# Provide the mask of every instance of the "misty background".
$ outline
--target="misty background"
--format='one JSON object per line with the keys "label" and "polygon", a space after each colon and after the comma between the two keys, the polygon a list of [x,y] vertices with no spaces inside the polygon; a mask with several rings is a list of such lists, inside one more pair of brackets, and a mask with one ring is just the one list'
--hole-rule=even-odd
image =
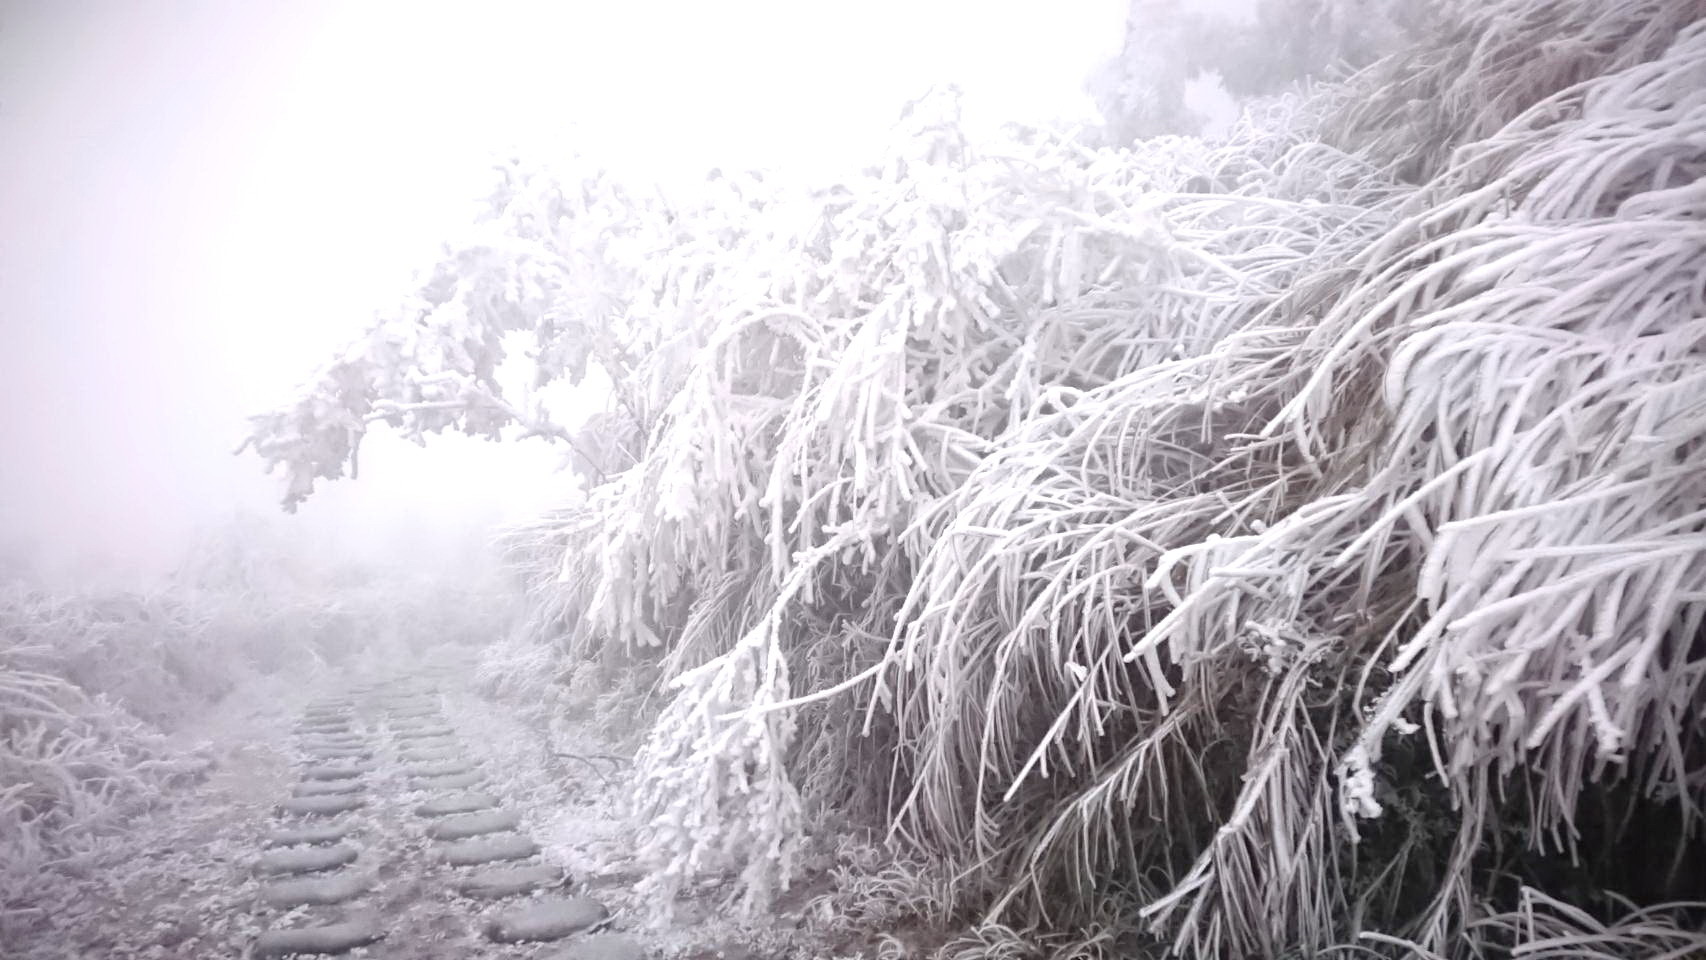
{"label": "misty background", "polygon": [[16,2],[0,8],[0,367],[0,572],[57,580],[144,580],[171,568],[197,534],[244,514],[316,556],[431,565],[474,549],[492,523],[525,517],[573,485],[543,443],[499,445],[449,435],[424,450],[375,430],[364,446],[360,481],[331,484],[292,518],[277,511],[280,487],[252,455],[232,457],[249,415],[273,406],[410,287],[412,275],[469,221],[496,156],[552,157],[578,150],[630,175],[685,185],[713,166],[768,168],[783,176],[820,179],[868,162],[903,103],[939,81],[960,84],[972,123],[1095,116],[1084,78],[1119,48],[1126,6],[1121,0],[1079,0],[1058,4],[957,2],[824,5],[788,2],[563,4]]}

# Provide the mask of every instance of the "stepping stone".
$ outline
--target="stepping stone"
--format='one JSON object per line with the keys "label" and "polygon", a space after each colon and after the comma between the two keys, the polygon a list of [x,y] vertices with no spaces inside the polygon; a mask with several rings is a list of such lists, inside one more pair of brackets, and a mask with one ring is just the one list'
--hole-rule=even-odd
{"label": "stepping stone", "polygon": [[297,727],[302,728],[325,727],[346,727],[351,725],[356,721],[352,715],[342,714],[325,714],[323,715],[305,715],[298,722]]}
{"label": "stepping stone", "polygon": [[429,751],[460,750],[462,746],[458,740],[451,736],[436,735],[428,737],[397,737],[397,746],[399,750],[412,752]]}
{"label": "stepping stone", "polygon": [[608,909],[598,901],[579,897],[543,899],[506,911],[491,919],[483,927],[488,939],[505,943],[556,940],[599,923],[610,917]]}
{"label": "stepping stone", "polygon": [[425,749],[409,746],[399,750],[399,759],[406,763],[425,764],[458,761],[462,759],[461,750],[455,747],[444,747]]}
{"label": "stepping stone", "polygon": [[257,939],[254,949],[254,956],[263,960],[286,957],[292,954],[341,954],[355,948],[376,942],[386,935],[373,917],[363,917],[325,926],[267,931]]}
{"label": "stepping stone", "polygon": [[309,715],[299,722],[299,726],[308,727],[349,727],[354,725],[354,717],[341,714],[326,714],[324,715]]}
{"label": "stepping stone", "polygon": [[410,780],[410,788],[417,790],[464,790],[479,785],[483,778],[478,772],[469,772],[465,773],[432,777],[421,777]]}
{"label": "stepping stone", "polygon": [[542,960],[645,960],[646,950],[636,939],[616,934],[592,934],[543,957]]}
{"label": "stepping stone", "polygon": [[393,736],[401,743],[410,743],[425,742],[453,738],[455,734],[454,728],[445,726],[404,729],[393,729]]}
{"label": "stepping stone", "polygon": [[297,797],[289,799],[280,804],[278,809],[281,815],[292,814],[314,816],[330,816],[358,809],[365,805],[365,801],[359,796],[338,796]]}
{"label": "stepping stone", "polygon": [[300,845],[321,845],[335,843],[342,840],[352,832],[352,826],[348,824],[328,824],[278,829],[269,834],[266,840],[267,846],[278,847]]}
{"label": "stepping stone", "polygon": [[325,734],[299,737],[298,743],[301,748],[360,748],[368,746],[367,738],[359,734],[349,733],[347,734]]}
{"label": "stepping stone", "polygon": [[499,810],[490,810],[480,812],[446,817],[429,826],[426,834],[434,840],[459,840],[486,834],[515,830],[520,824],[519,814],[513,811]]}
{"label": "stepping stone", "polygon": [[355,848],[341,844],[336,846],[275,849],[263,854],[256,862],[255,869],[257,873],[270,876],[319,872],[342,866],[357,859],[359,853]]}
{"label": "stepping stone", "polygon": [[375,769],[372,763],[357,762],[339,765],[327,764],[308,767],[302,771],[302,778],[308,780],[339,780],[356,778]]}
{"label": "stepping stone", "polygon": [[332,796],[359,793],[365,789],[365,785],[359,780],[342,780],[340,781],[308,781],[296,784],[292,789],[292,797]]}
{"label": "stepping stone", "polygon": [[490,794],[481,792],[470,792],[466,793],[450,794],[425,802],[416,808],[417,815],[424,817],[439,817],[454,814],[469,813],[494,808],[499,805],[499,800]]}
{"label": "stepping stone", "polygon": [[313,761],[347,760],[360,761],[371,760],[373,752],[370,748],[362,747],[321,747],[312,749],[306,748],[302,750],[303,755]]}
{"label": "stepping stone", "polygon": [[323,877],[306,877],[272,881],[261,888],[261,898],[270,906],[285,909],[306,905],[322,906],[339,904],[355,898],[371,888],[371,878],[358,872],[346,871]]}
{"label": "stepping stone", "polygon": [[471,772],[477,769],[475,765],[465,760],[431,763],[419,763],[406,765],[401,768],[402,774],[412,777],[427,777],[446,776]]}
{"label": "stepping stone", "polygon": [[438,848],[441,859],[452,866],[472,866],[501,861],[524,859],[539,853],[539,847],[531,837],[517,833],[481,837],[443,844]]}
{"label": "stepping stone", "polygon": [[403,719],[390,719],[386,721],[387,725],[394,733],[399,734],[419,735],[433,731],[443,731],[438,735],[450,735],[453,731],[444,716],[422,717]]}
{"label": "stepping stone", "polygon": [[463,896],[479,899],[498,899],[566,885],[569,879],[567,872],[559,866],[543,864],[506,867],[494,867],[482,869],[459,878],[454,883],[455,890]]}
{"label": "stepping stone", "polygon": [[328,751],[371,751],[375,746],[365,739],[358,737],[337,740],[318,738],[308,738],[304,737],[298,741],[298,749],[305,752]]}
{"label": "stepping stone", "polygon": [[401,717],[393,716],[387,717],[384,722],[394,733],[418,733],[425,730],[440,729],[450,733],[449,722],[442,714],[435,712],[416,716]]}

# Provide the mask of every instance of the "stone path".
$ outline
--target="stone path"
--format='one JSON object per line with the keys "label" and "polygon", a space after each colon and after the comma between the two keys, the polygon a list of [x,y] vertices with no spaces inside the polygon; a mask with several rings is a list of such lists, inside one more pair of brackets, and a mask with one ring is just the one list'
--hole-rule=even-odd
{"label": "stone path", "polygon": [[273,811],[274,821],[246,866],[262,881],[256,906],[264,927],[252,944],[253,957],[341,955],[362,946],[395,945],[407,956],[413,944],[443,941],[447,928],[409,929],[389,919],[405,913],[398,906],[425,895],[440,894],[473,926],[478,911],[480,935],[493,944],[549,944],[545,952],[519,955],[578,960],[641,960],[648,955],[638,940],[610,931],[611,911],[596,898],[578,894],[566,868],[545,860],[523,817],[487,784],[478,752],[465,745],[441,710],[441,691],[431,679],[408,678],[356,688],[310,702],[293,728],[298,778]]}

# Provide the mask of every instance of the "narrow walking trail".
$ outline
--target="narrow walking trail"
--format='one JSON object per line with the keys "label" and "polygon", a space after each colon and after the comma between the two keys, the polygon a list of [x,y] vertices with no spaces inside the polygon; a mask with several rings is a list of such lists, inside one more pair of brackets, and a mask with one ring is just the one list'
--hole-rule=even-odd
{"label": "narrow walking trail", "polygon": [[[597,898],[573,894],[566,866],[546,858],[518,812],[489,783],[476,756],[442,712],[440,687],[430,680],[398,680],[310,702],[295,729],[300,777],[276,808],[277,825],[267,832],[253,868],[261,878],[260,901],[277,911],[253,946],[257,958],[335,954],[392,940],[400,944],[399,955],[421,956],[422,939],[442,946],[477,933],[491,943],[563,942],[564,948],[548,955],[563,960],[638,960],[646,952],[636,938],[601,932],[612,920],[610,909]],[[469,901],[458,911],[439,911],[420,928],[409,928],[411,908],[423,893],[435,888]],[[479,911],[481,901],[497,901],[496,909]]]}
{"label": "narrow walking trail", "polygon": [[180,792],[46,875],[30,924],[0,955],[21,960],[331,956],[436,960],[526,957],[544,960],[680,960],[793,955],[799,946],[793,926],[770,935],[772,949],[752,950],[754,932],[704,909],[666,931],[647,927],[633,886],[642,874],[632,855],[632,825],[624,809],[625,763],[592,734],[556,732],[556,739],[471,691],[472,659],[464,658],[321,685],[309,695],[287,682],[234,699],[209,719],[201,749],[213,771],[201,787]]}

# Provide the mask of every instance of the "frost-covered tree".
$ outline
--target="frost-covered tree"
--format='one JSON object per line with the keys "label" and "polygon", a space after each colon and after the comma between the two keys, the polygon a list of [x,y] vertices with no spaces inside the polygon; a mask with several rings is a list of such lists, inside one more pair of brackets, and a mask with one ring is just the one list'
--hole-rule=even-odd
{"label": "frost-covered tree", "polygon": [[[529,526],[515,546],[539,601],[534,627],[567,674],[618,659],[648,663],[667,697],[640,757],[636,794],[658,903],[696,874],[722,872],[751,907],[798,877],[804,844],[842,818],[886,828],[897,856],[949,881],[907,887],[933,915],[983,917],[982,952],[999,929],[1105,931],[1072,941],[1087,956],[1140,929],[1183,956],[1273,956],[1355,942],[1374,952],[1474,956],[1512,946],[1546,957],[1702,946],[1690,908],[1644,906],[1706,893],[1688,863],[1702,854],[1706,674],[1706,354],[1701,353],[1706,3],[1449,3],[1417,47],[1336,84],[1255,102],[1223,145],[1171,138],[1100,150],[1039,130],[971,143],[948,95],[921,101],[864,175],[808,192],[724,176],[689,204],[638,191],[599,171],[506,168],[479,242],[450,252],[418,296],[337,361],[290,407],[256,419],[254,449],[287,470],[292,501],[349,468],[362,430],[382,420],[406,431],[530,432],[580,444],[594,480],[585,503]],[[608,374],[610,408],[578,434],[502,394],[493,370],[523,340],[540,382]],[[1640,822],[1663,824],[1664,856],[1642,847]],[[1601,866],[1572,875],[1564,866],[1592,850]]]}
{"label": "frost-covered tree", "polygon": [[1162,135],[1194,135],[1206,119],[1188,104],[1187,89],[1192,82],[1218,87],[1238,100],[1274,95],[1296,85],[1365,67],[1395,50],[1434,20],[1439,0],[1239,0],[1205,4],[1184,0],[1130,0],[1120,52],[1097,67],[1088,84],[1104,118],[1110,140],[1120,144]]}

